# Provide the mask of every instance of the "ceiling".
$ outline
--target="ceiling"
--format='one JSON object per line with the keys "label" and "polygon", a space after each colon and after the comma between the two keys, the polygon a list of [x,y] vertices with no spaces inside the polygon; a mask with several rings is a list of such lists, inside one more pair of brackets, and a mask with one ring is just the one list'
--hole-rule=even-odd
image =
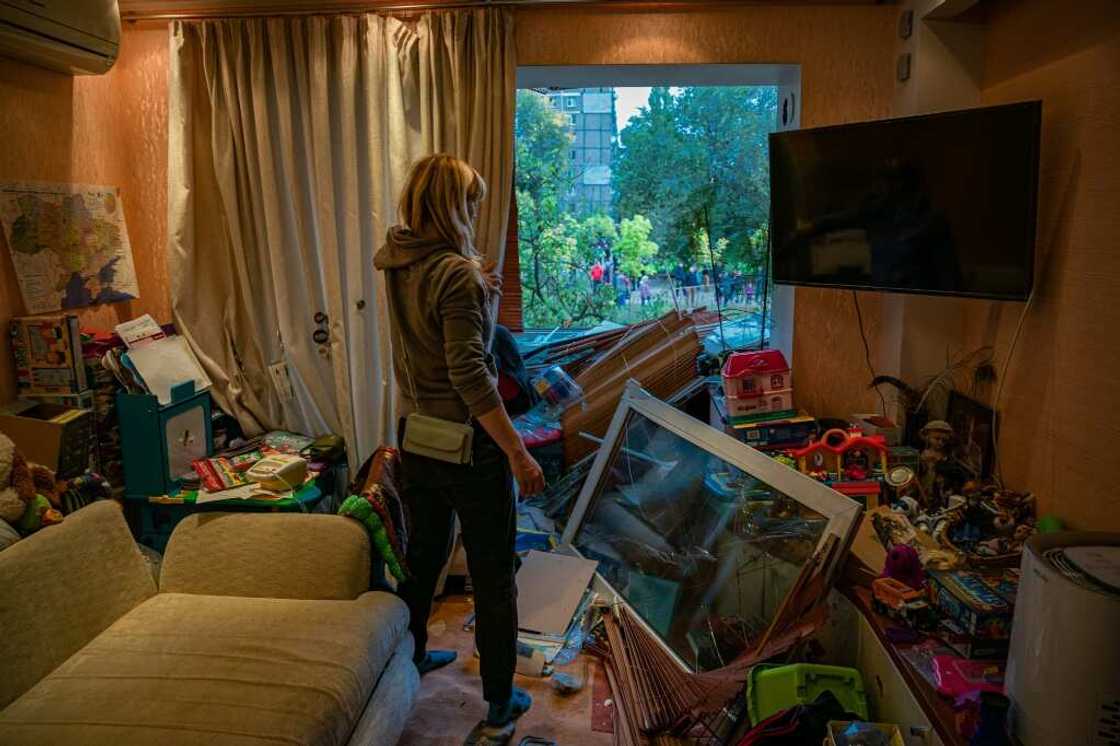
{"label": "ceiling", "polygon": [[694,7],[746,4],[781,5],[866,5],[883,4],[886,0],[629,0],[367,0],[363,2],[354,0],[118,0],[122,18],[126,19],[261,15],[349,12],[414,8],[419,9],[446,7],[494,5],[590,5],[605,6]]}

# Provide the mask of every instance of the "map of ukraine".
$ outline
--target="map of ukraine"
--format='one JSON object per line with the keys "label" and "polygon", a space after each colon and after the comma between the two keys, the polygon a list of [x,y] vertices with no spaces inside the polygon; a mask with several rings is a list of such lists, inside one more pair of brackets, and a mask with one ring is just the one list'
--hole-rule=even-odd
{"label": "map of ukraine", "polygon": [[0,186],[0,215],[27,310],[36,313],[135,299],[138,293],[130,246],[117,190],[109,187],[79,187],[67,185],[45,185],[11,184]]}

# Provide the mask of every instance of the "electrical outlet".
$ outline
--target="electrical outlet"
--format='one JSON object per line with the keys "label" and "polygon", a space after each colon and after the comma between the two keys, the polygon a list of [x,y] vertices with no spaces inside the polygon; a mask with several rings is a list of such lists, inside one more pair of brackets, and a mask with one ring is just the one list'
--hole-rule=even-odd
{"label": "electrical outlet", "polygon": [[913,9],[906,9],[899,15],[898,32],[899,38],[904,40],[909,39],[913,31]]}
{"label": "electrical outlet", "polygon": [[282,401],[290,401],[294,399],[294,394],[287,365],[284,361],[270,365],[268,369],[273,381],[274,386]]}
{"label": "electrical outlet", "polygon": [[896,73],[898,82],[905,82],[910,78],[911,70],[911,53],[902,53],[897,60]]}

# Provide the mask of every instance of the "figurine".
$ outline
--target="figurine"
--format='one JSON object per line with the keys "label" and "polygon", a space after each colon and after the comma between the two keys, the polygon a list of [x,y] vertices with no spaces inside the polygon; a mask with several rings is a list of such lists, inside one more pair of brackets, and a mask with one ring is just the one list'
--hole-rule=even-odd
{"label": "figurine", "polygon": [[924,447],[920,454],[920,483],[928,506],[935,506],[940,496],[936,491],[935,483],[938,466],[949,459],[951,445],[954,435],[951,425],[943,420],[932,420],[921,429],[920,434]]}

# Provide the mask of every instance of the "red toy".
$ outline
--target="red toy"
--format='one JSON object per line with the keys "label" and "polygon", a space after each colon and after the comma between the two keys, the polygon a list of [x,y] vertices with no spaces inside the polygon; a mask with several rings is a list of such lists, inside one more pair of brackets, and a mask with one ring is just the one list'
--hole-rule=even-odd
{"label": "red toy", "polygon": [[866,436],[857,427],[850,430],[833,429],[826,432],[817,440],[802,448],[791,451],[790,455],[796,459],[799,471],[828,484],[835,490],[854,498],[861,498],[869,509],[877,506],[881,489],[881,479],[886,475],[888,446],[884,437],[880,435]]}

